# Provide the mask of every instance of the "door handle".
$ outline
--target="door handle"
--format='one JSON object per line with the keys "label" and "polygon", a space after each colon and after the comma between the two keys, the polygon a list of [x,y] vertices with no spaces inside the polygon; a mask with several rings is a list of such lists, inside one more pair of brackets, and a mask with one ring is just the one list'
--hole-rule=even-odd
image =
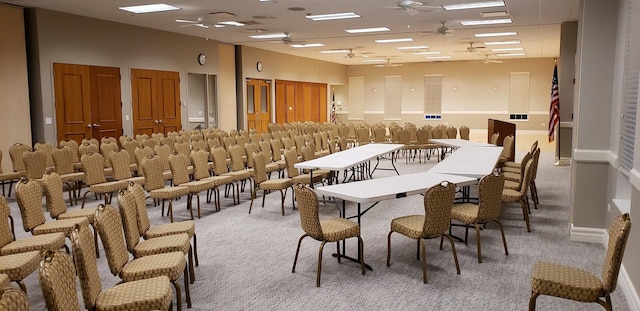
{"label": "door handle", "polygon": [[93,125],[92,124],[87,124],[87,128],[91,128],[89,129],[93,128]]}
{"label": "door handle", "polygon": [[163,120],[159,120],[160,123],[165,123],[165,121]]}
{"label": "door handle", "polygon": [[100,125],[98,124],[93,124],[93,127],[96,128],[100,127]]}
{"label": "door handle", "polygon": [[160,124],[161,122],[161,120],[155,120],[154,123],[156,124]]}

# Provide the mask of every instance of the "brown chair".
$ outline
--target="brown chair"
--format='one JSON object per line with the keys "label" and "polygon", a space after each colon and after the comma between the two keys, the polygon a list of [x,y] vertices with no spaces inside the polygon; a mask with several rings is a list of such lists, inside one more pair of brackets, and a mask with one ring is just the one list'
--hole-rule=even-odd
{"label": "brown chair", "polygon": [[114,137],[114,141],[110,140],[106,140],[101,143],[100,148],[100,153],[103,155],[105,168],[105,175],[108,176],[112,176],[113,172],[110,157],[110,153],[115,150],[119,149],[119,148],[116,141],[115,143],[115,139]]}
{"label": "brown chair", "polygon": [[493,134],[492,135],[489,142],[491,144],[497,145],[500,135],[501,134],[497,132]]}
{"label": "brown chair", "polygon": [[[142,160],[142,167],[146,181],[144,186],[146,191],[149,193],[149,197],[155,200],[162,200],[163,204],[162,213],[164,217],[164,201],[169,200],[168,212],[171,222],[173,222],[173,200],[176,200],[183,196],[189,195],[189,190],[187,187],[173,186],[165,186],[163,174],[163,167],[160,160],[157,156],[148,156]],[[191,219],[193,219],[193,212],[191,209]]]}
{"label": "brown chair", "polygon": [[[514,162],[508,161],[504,163],[502,170],[505,172],[509,171],[510,172],[519,172],[521,168],[521,162]],[[536,140],[532,145],[529,151],[532,155],[534,153],[536,149],[540,149],[538,147],[538,141]]]}
{"label": "brown chair", "polygon": [[616,217],[610,227],[608,233],[609,237],[601,275],[602,280],[590,272],[581,269],[550,262],[537,262],[532,269],[531,284],[531,296],[529,302],[529,310],[536,310],[536,299],[541,295],[545,295],[583,302],[597,303],[601,305],[607,310],[612,310],[611,295],[616,288],[618,276],[630,230],[631,222],[628,213]]}
{"label": "brown chair", "polygon": [[96,213],[96,222],[101,241],[102,241],[110,270],[113,275],[117,275],[121,278],[123,282],[128,282],[152,278],[160,276],[167,276],[174,286],[176,291],[176,302],[178,311],[182,311],[182,297],[181,288],[177,281],[183,273],[184,289],[188,308],[192,307],[189,291],[188,270],[186,260],[183,252],[174,252],[161,254],[151,255],[130,260],[124,240],[123,229],[123,224],[117,211],[113,206],[100,204]]}
{"label": "brown chair", "polygon": [[[70,148],[66,146],[59,146],[52,150],[52,155],[55,165],[55,172],[59,174],[62,181],[67,187],[69,195],[69,201],[71,206],[77,204],[77,196],[76,192],[80,191],[82,183],[84,179],[84,173],[76,171],[74,159],[73,155],[74,151]],[[77,154],[75,158],[77,159]]]}
{"label": "brown chair", "polygon": [[[63,187],[62,180],[56,172],[47,171],[47,172],[43,177],[44,188],[46,189],[45,194],[47,208],[52,219],[61,220],[75,218],[86,218],[93,228],[95,233],[94,215],[97,208],[75,209],[71,211],[67,211],[63,196]],[[96,256],[99,257],[99,252],[97,236],[96,234],[95,241]]]}
{"label": "brown chair", "polygon": [[262,208],[264,206],[265,198],[268,191],[277,190],[281,193],[281,207],[283,217],[284,215],[284,203],[288,189],[292,187],[292,205],[295,210],[295,204],[293,194],[293,183],[290,178],[274,179],[267,179],[266,168],[266,157],[264,153],[258,151],[253,154],[254,180],[253,178],[254,184],[249,211],[249,215],[251,212],[252,206],[258,190],[263,190]]}
{"label": "brown chair", "polygon": [[23,311],[29,311],[29,301],[27,295],[23,291],[10,286],[0,286],[0,310]]}
{"label": "brown chair", "polygon": [[408,163],[409,158],[411,157],[413,152],[413,159],[415,159],[415,154],[420,150],[420,146],[416,144],[411,143],[410,138],[410,133],[408,130],[404,129],[399,129],[397,132],[399,143],[405,145],[401,148],[405,154],[405,163]]}
{"label": "brown chair", "polygon": [[135,152],[136,148],[140,147],[142,145],[138,141],[130,137],[126,137],[121,143],[122,148],[128,152],[129,156],[129,165],[132,172],[137,172],[138,170],[138,166],[137,164]]}
{"label": "brown chair", "polygon": [[293,149],[288,149],[284,151],[285,159],[287,166],[287,177],[291,179],[294,184],[301,183],[309,185],[317,183],[322,181],[323,176],[319,174],[313,175],[313,182],[310,174],[300,174],[299,170],[293,166],[298,162],[298,158],[296,150],[292,148]]}
{"label": "brown chair", "polygon": [[[200,192],[205,191],[215,191],[217,188],[217,184],[213,181],[204,179],[191,181],[188,171],[188,167],[191,163],[190,158],[182,154],[174,153],[169,156],[169,162],[172,174],[172,181],[174,186],[178,186],[187,187],[189,191],[187,203],[187,206],[191,211],[192,207],[193,195],[196,195],[197,203],[198,219],[201,217],[200,200]],[[217,210],[217,206],[215,206]]]}
{"label": "brown chair", "polygon": [[453,240],[447,231],[450,225],[451,216],[455,193],[455,185],[445,181],[440,184],[430,188],[425,192],[424,199],[424,203],[425,215],[414,215],[399,217],[392,220],[391,225],[391,229],[388,235],[387,267],[390,267],[391,243],[391,236],[394,231],[408,237],[417,240],[417,258],[422,261],[423,282],[427,283],[426,249],[424,239],[428,239],[440,237],[440,249],[442,249],[443,239],[446,236],[450,242],[457,272],[460,275],[460,270],[455,247]]}
{"label": "brown chair", "polygon": [[31,148],[25,144],[19,143],[14,143],[9,148],[9,153],[12,163],[13,171],[20,174],[20,178],[26,176],[26,168],[24,163],[23,154],[24,152],[29,150]]}
{"label": "brown chair", "polygon": [[150,156],[154,156],[155,154],[153,149],[149,147],[140,145],[142,146],[135,148],[134,153],[136,159],[137,165],[137,171],[139,176],[145,176],[144,169],[143,171],[142,164],[142,160],[147,157]]}
{"label": "brown chair", "polygon": [[358,223],[344,218],[333,218],[322,220],[319,219],[319,207],[318,198],[315,192],[310,188],[298,182],[294,189],[299,208],[300,218],[302,229],[306,232],[299,239],[293,266],[292,273],[295,273],[296,265],[302,240],[308,236],[318,241],[322,242],[319,249],[316,283],[317,287],[320,287],[322,260],[322,254],[324,246],[327,242],[336,242],[338,263],[341,259],[339,242],[349,238],[357,237],[358,241],[359,258],[362,274],[365,275],[364,252],[364,248],[363,241],[360,235],[360,227]]}
{"label": "brown chair", "polygon": [[[23,174],[16,172],[4,172],[1,165],[0,166],[0,182],[2,185],[2,189],[3,193],[1,194],[5,195],[5,185],[7,184],[9,185],[8,196],[12,195],[11,194],[11,191],[14,183],[18,181]],[[2,152],[0,149],[0,164],[2,160]]]}
{"label": "brown chair", "polygon": [[[80,282],[85,308],[91,310],[168,310],[173,297],[170,280],[165,276],[160,276],[153,278],[119,284],[103,291],[102,283],[98,272],[96,259],[91,241],[95,235],[85,226],[74,229],[71,238],[74,258]],[[65,256],[61,254],[57,256]]]}
{"label": "brown chair", "polygon": [[[206,181],[214,184],[214,187],[207,191],[207,201],[210,202],[211,195],[215,196],[216,211],[220,211],[220,205],[219,186],[225,185],[229,185],[233,187],[234,180],[232,176],[210,176],[209,163],[208,161],[209,157],[209,153],[203,150],[193,150],[190,155],[191,163],[193,167],[193,179],[196,181]],[[202,216],[198,213],[198,219]]]}
{"label": "brown chair", "polygon": [[84,155],[90,153],[100,153],[100,149],[98,144],[93,144],[89,142],[83,142],[83,143],[79,145],[79,152],[80,158]]}
{"label": "brown chair", "polygon": [[86,197],[89,192],[104,195],[105,199],[105,204],[108,204],[111,200],[112,194],[127,187],[127,180],[117,181],[107,181],[104,172],[104,159],[101,153],[88,153],[81,156],[81,161],[85,175],[85,184],[90,188],[83,194],[83,198],[81,208],[84,208]]}
{"label": "brown chair", "polygon": [[23,157],[26,170],[26,177],[35,180],[40,180],[47,169],[46,163],[47,155],[41,150],[31,149],[24,152]]}
{"label": "brown chair", "polygon": [[514,139],[515,139],[513,135],[509,135],[503,139],[503,149],[499,157],[497,167],[502,167],[505,162],[509,161],[509,157],[510,158],[513,151],[514,145]]}
{"label": "brown chair", "polygon": [[133,177],[131,168],[130,155],[126,150],[122,149],[117,149],[110,152],[108,156],[109,156],[113,173],[112,175],[113,179],[119,181],[124,180],[128,182],[133,182],[141,184],[145,184],[145,179],[143,176]]}
{"label": "brown chair", "polygon": [[528,232],[532,231],[530,228],[529,211],[530,211],[528,202],[527,193],[528,188],[532,174],[533,161],[531,158],[526,164],[524,174],[520,188],[516,190],[512,189],[503,189],[502,197],[501,201],[507,203],[520,203]]}
{"label": "brown chair", "polygon": [[494,222],[498,224],[501,233],[506,256],[508,253],[507,245],[503,227],[498,218],[500,214],[501,206],[501,198],[504,185],[504,176],[496,172],[482,178],[479,183],[478,188],[478,204],[468,203],[455,204],[453,207],[451,218],[465,224],[465,245],[467,242],[469,225],[474,225],[476,232],[477,254],[479,263],[482,262],[481,248],[480,225],[485,225],[490,222]]}
{"label": "brown chair", "polygon": [[171,149],[168,145],[162,144],[156,144],[153,149],[155,154],[159,159],[162,165],[162,172],[164,180],[172,180],[172,173],[171,168],[169,162],[169,157],[171,153]]}
{"label": "brown chair", "polygon": [[463,125],[458,129],[459,133],[460,139],[467,140],[469,140],[470,132],[470,131],[469,127]]}
{"label": "brown chair", "polygon": [[40,259],[40,251],[30,251],[28,252],[24,252],[8,255],[0,256],[0,274],[6,275],[10,281],[16,282],[24,293],[27,293],[26,287],[22,280],[29,276],[32,273],[37,270]]}

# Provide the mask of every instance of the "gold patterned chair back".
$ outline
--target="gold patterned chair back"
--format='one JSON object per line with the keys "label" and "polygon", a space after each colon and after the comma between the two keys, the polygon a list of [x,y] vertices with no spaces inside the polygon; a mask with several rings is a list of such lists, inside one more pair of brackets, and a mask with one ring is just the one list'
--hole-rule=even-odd
{"label": "gold patterned chair back", "polygon": [[179,152],[177,153],[183,154],[188,156],[190,154],[191,150],[191,146],[186,142],[176,142],[174,145],[174,151]]}
{"label": "gold patterned chair back", "polygon": [[190,155],[190,161],[193,168],[193,180],[200,180],[204,178],[210,177],[210,173],[208,161],[209,157],[209,153],[204,150],[193,150]]}
{"label": "gold patterned chair back", "polygon": [[253,162],[251,159],[252,156],[254,152],[258,151],[259,149],[258,145],[251,142],[247,142],[246,144],[245,142],[245,149],[247,161],[247,168],[253,168]]}
{"label": "gold patterned chair back", "polygon": [[491,144],[496,144],[496,146],[499,139],[500,135],[497,131],[496,133],[494,133],[491,137],[490,141],[488,142]]}
{"label": "gold patterned chair back", "polygon": [[156,141],[156,143],[160,143],[164,137],[164,134],[162,133],[152,133],[150,138]]}
{"label": "gold patterned chair back", "polygon": [[282,144],[279,139],[273,138],[269,141],[269,142],[271,146],[272,156],[273,159],[277,161],[278,160],[282,159]]}
{"label": "gold patterned chair back", "polygon": [[[74,151],[69,147],[60,145],[52,150],[52,156],[54,161],[55,167],[56,172],[60,174],[70,174],[75,172],[74,163],[79,161],[74,161]],[[77,153],[75,158],[77,160]]]}
{"label": "gold patterned chair back", "polygon": [[453,139],[457,138],[457,134],[458,130],[454,127],[453,126],[449,126],[446,131],[448,140],[449,139]]}
{"label": "gold patterned chair back", "polygon": [[135,149],[134,152],[138,166],[138,174],[141,176],[145,176],[145,174],[142,165],[142,160],[148,156],[152,156],[155,155],[154,150],[151,148],[147,146],[142,146],[141,144],[141,146]]}
{"label": "gold patterned chair back", "polygon": [[54,146],[47,142],[39,142],[35,144],[34,145],[34,149],[39,150],[41,150],[46,156],[46,166],[48,167],[52,167],[55,165],[52,156],[52,151],[54,148]]}
{"label": "gold patterned chair back", "polygon": [[153,149],[158,143],[154,140],[148,137],[145,137],[140,141],[142,146],[145,146],[150,148]]}
{"label": "gold patterned chair back", "polygon": [[244,153],[242,148],[237,144],[233,144],[229,147],[229,151],[231,160],[231,170],[234,171],[239,171],[244,169],[244,162],[242,157]]}
{"label": "gold patterned chair back", "polygon": [[52,311],[71,311],[80,310],[76,289],[76,285],[75,278],[76,272],[73,261],[69,255],[61,250],[56,251],[49,251],[45,253],[39,267],[39,279],[46,305],[46,309]]}
{"label": "gold patterned chair back", "polygon": [[13,287],[7,286],[9,287],[0,287],[0,310],[23,311],[29,311],[29,301],[26,293],[19,289]]}
{"label": "gold patterned chair back", "polygon": [[252,159],[254,171],[254,180],[255,184],[259,184],[267,180],[266,167],[266,158],[265,154],[259,151],[255,151],[252,155]]}
{"label": "gold patterned chair back", "polygon": [[409,131],[405,129],[399,128],[397,131],[398,138],[398,142],[401,144],[408,145],[410,144],[410,136]]}
{"label": "gold patterned chair back", "polygon": [[193,139],[195,140],[191,140],[191,143],[192,149],[198,149],[207,150],[207,142],[202,139]]}
{"label": "gold patterned chair back", "polygon": [[125,179],[132,178],[132,174],[129,161],[130,161],[129,153],[123,149],[117,149],[109,152],[109,158],[112,166],[113,172],[113,179],[117,180],[121,180]]}
{"label": "gold patterned chair back", "polygon": [[299,183],[294,186],[295,198],[298,203],[298,207],[301,225],[306,234],[317,240],[323,240],[324,238],[321,225],[320,226],[318,197],[313,190],[304,184]]}
{"label": "gold patterned chair back", "polygon": [[214,174],[217,175],[221,175],[229,172],[228,167],[226,163],[226,150],[221,147],[215,146],[217,147],[212,148],[211,151],[211,156],[213,160],[214,166]]}
{"label": "gold patterned chair back", "polygon": [[424,145],[428,144],[429,142],[429,133],[427,129],[423,127],[416,129],[417,144]]}
{"label": "gold patterned chair back", "polygon": [[162,169],[165,171],[170,170],[169,160],[169,156],[171,153],[170,147],[168,145],[162,144],[158,144],[152,149],[154,149],[154,153],[158,156],[162,164]]}
{"label": "gold patterned chair back", "polygon": [[105,167],[111,167],[111,163],[109,155],[110,155],[111,151],[118,149],[118,147],[117,143],[115,143],[109,140],[105,140],[100,146],[100,151],[105,161]]}
{"label": "gold patterned chair back", "polygon": [[168,160],[172,174],[173,185],[179,185],[190,181],[189,175],[187,167],[190,165],[190,161],[188,157],[182,154],[176,153],[172,153],[174,154],[170,154]]}
{"label": "gold patterned chair back", "polygon": [[165,144],[169,146],[172,153],[174,151],[175,139],[172,137],[162,137],[159,142],[159,144]]}
{"label": "gold patterned chair back", "polygon": [[129,155],[129,164],[133,164],[136,163],[136,159],[135,152],[136,148],[140,147],[141,145],[138,141],[129,137],[127,137],[121,144],[124,150],[125,149]]}
{"label": "gold patterned chair back", "polygon": [[9,154],[12,161],[13,168],[14,172],[26,171],[26,168],[24,162],[23,153],[31,148],[25,144],[19,143],[14,143],[9,148]]}
{"label": "gold patterned chair back", "polygon": [[107,136],[109,137],[102,137],[100,141],[101,143],[101,144],[107,141],[112,142],[110,143],[116,144],[117,147],[118,142],[116,138],[111,136]]}
{"label": "gold patterned chair back", "polygon": [[72,231],[70,238],[72,245],[73,257],[75,261],[77,272],[81,287],[84,304],[87,309],[91,310],[96,306],[96,302],[98,297],[102,291],[102,285],[97,266],[97,262],[95,252],[95,247],[93,242],[94,236],[88,226],[84,225],[78,227]]}
{"label": "gold patterned chair back", "polygon": [[497,172],[497,171],[489,175],[483,177],[478,184],[478,196],[479,200],[478,205],[478,222],[490,221],[499,217],[501,210],[501,201],[505,178],[502,174]]}
{"label": "gold patterned chair back", "polygon": [[46,154],[40,150],[31,149],[24,152],[23,155],[25,166],[27,173],[27,177],[34,179],[40,179],[45,172],[47,167],[46,164]]}
{"label": "gold patterned chair back", "polygon": [[141,234],[143,234],[151,227],[150,222],[147,211],[146,204],[146,195],[143,186],[137,183],[130,182],[127,188],[128,191],[132,193],[135,199],[136,204],[135,204],[137,212],[137,219],[138,229]]}
{"label": "gold patterned chair back", "polygon": [[15,240],[12,230],[12,226],[13,220],[10,216],[10,209],[7,201],[4,196],[0,195],[0,248],[1,248]]}
{"label": "gold patterned chair back", "polygon": [[124,239],[123,226],[120,216],[116,208],[108,204],[106,205],[100,204],[96,210],[95,219],[95,225],[103,245],[110,271],[114,275],[118,275],[120,271],[129,260],[129,254],[125,245]]}
{"label": "gold patterned chair back", "polygon": [[145,180],[145,184],[144,186],[147,191],[153,191],[151,190],[161,189],[165,187],[163,175],[163,168],[162,163],[159,157],[154,155],[147,155],[142,161],[142,169],[144,172]]}
{"label": "gold patterned chair back", "polygon": [[138,228],[137,216],[136,201],[134,195],[127,190],[120,190],[118,194],[118,200],[120,215],[123,225],[124,233],[127,249],[130,253],[134,253],[135,247],[139,244],[141,235]]}
{"label": "gold patterned chair back", "polygon": [[423,227],[422,238],[426,238],[440,236],[449,229],[451,217],[451,211],[453,206],[455,194],[455,184],[445,181],[440,184],[430,188],[426,192],[423,199],[425,212],[425,219]]}
{"label": "gold patterned chair back", "polygon": [[46,205],[50,215],[54,220],[60,215],[67,211],[66,206],[63,195],[63,183],[60,175],[56,172],[47,171],[43,177],[43,181],[44,187],[47,191],[44,191],[46,200]]}
{"label": "gold patterned chair back", "polygon": [[81,156],[81,161],[85,174],[85,178],[84,183],[89,186],[96,184],[107,182],[104,173],[104,159],[101,153],[88,153]]}
{"label": "gold patterned chair back", "polygon": [[470,130],[468,126],[462,125],[459,129],[459,134],[461,139],[465,140],[469,140]]}
{"label": "gold patterned chair back", "polygon": [[73,154],[72,157],[72,161],[75,163],[79,162],[79,150],[78,152],[79,145],[77,141],[68,139],[64,139],[66,140],[62,140],[59,142],[59,146],[64,146],[68,147],[72,150]]}
{"label": "gold patterned chair back", "polygon": [[287,176],[290,178],[294,177],[299,175],[299,171],[294,166],[294,164],[298,162],[298,157],[297,152],[293,149],[286,149],[284,153],[285,157],[285,160],[287,168]]}
{"label": "gold patterned chair back", "polygon": [[630,230],[631,224],[630,218],[628,213],[616,217],[611,225],[608,232],[609,237],[607,246],[607,250],[602,271],[602,275],[604,288],[607,293],[612,293],[616,288],[617,280]]}
{"label": "gold patterned chair back", "polygon": [[89,153],[99,153],[100,151],[99,145],[96,145],[89,142],[83,142],[79,147],[79,153],[81,158],[82,156],[83,155]]}
{"label": "gold patterned chair back", "polygon": [[16,187],[16,197],[20,211],[21,217],[22,217],[23,227],[26,232],[30,232],[34,228],[45,223],[46,219],[42,209],[42,187],[36,182],[28,178],[22,178]]}
{"label": "gold patterned chair back", "polygon": [[99,141],[95,138],[88,138],[90,139],[85,138],[83,140],[82,138],[81,144],[88,143],[97,146],[98,148],[100,144]]}
{"label": "gold patterned chair back", "polygon": [[513,151],[514,145],[514,139],[515,139],[513,135],[509,135],[503,139],[503,148],[502,152],[500,156],[505,158],[509,158],[511,155]]}

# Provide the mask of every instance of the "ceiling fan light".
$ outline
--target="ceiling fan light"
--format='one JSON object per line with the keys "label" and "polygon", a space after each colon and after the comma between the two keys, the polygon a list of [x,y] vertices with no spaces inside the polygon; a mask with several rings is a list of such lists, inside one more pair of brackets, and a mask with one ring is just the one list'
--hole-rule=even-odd
{"label": "ceiling fan light", "polygon": [[366,59],[368,60],[363,60],[360,62],[367,63],[373,63],[386,62],[386,60],[380,59]]}
{"label": "ceiling fan light", "polygon": [[327,54],[332,54],[343,53],[347,53],[350,51],[348,50],[326,50],[324,51],[320,51],[320,53]]}
{"label": "ceiling fan light", "polygon": [[501,57],[505,57],[522,56],[526,56],[526,54],[524,53],[498,53],[500,54],[496,54],[496,56]]}
{"label": "ceiling fan light", "polygon": [[441,54],[441,52],[435,51],[427,51],[423,52],[418,52],[412,53],[415,55],[434,55]]}
{"label": "ceiling fan light", "polygon": [[502,45],[515,44],[519,44],[522,42],[519,40],[509,40],[507,41],[497,41],[483,42],[484,45]]}
{"label": "ceiling fan light", "polygon": [[296,48],[302,48],[317,47],[321,47],[326,45],[319,43],[309,43],[307,44],[292,44],[289,46]]}
{"label": "ceiling fan light", "polygon": [[431,60],[438,59],[450,59],[453,57],[449,56],[431,56],[429,57],[424,57],[427,59],[433,59]]}

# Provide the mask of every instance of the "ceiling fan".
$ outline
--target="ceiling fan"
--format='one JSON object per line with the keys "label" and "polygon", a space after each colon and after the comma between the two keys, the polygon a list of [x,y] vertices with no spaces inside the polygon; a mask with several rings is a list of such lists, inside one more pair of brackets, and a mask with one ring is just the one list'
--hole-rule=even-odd
{"label": "ceiling fan", "polygon": [[398,67],[403,66],[403,64],[397,63],[392,63],[388,58],[386,62],[382,64],[377,64],[373,66],[380,68],[387,67]]}
{"label": "ceiling fan", "polygon": [[203,28],[208,28],[214,24],[207,21],[206,18],[202,17],[198,17],[197,19],[193,20],[176,19],[175,22],[183,24],[179,27],[186,27],[195,26]]}
{"label": "ceiling fan", "polygon": [[484,64],[495,63],[504,63],[501,60],[491,59],[488,54],[485,54],[483,60]]}
{"label": "ceiling fan", "polygon": [[464,50],[453,51],[456,52],[460,52],[475,53],[480,52],[479,49],[483,49],[486,47],[478,47],[474,46],[474,42],[469,42],[469,46]]}
{"label": "ceiling fan", "polygon": [[453,30],[449,29],[446,25],[446,21],[440,21],[440,22],[442,26],[438,28],[434,31],[430,31],[424,32],[428,34],[446,35],[450,36],[453,34]]}
{"label": "ceiling fan", "polygon": [[267,43],[281,43],[287,45],[295,45],[299,44],[302,45],[307,43],[306,41],[294,40],[293,39],[290,34],[289,32],[284,32],[285,36],[278,40],[271,41],[267,41]]}
{"label": "ceiling fan", "polygon": [[426,5],[422,2],[410,0],[400,0],[395,7],[387,7],[393,9],[401,10],[409,15],[416,15],[422,12],[431,12],[440,10],[443,8],[440,6],[430,5]]}

